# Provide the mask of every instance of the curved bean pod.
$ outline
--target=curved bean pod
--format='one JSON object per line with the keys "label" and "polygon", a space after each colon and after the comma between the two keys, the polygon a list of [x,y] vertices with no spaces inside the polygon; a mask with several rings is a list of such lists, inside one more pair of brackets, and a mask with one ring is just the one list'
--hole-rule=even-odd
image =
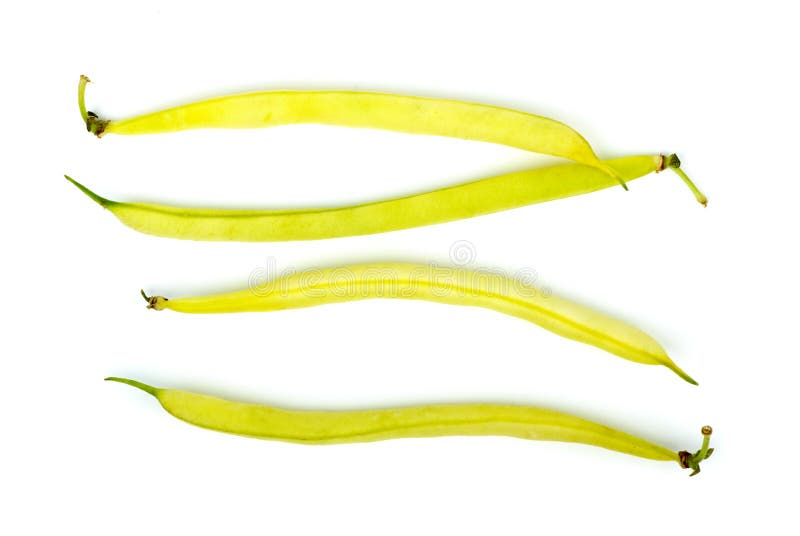
{"label": "curved bean pod", "polygon": [[183,105],[119,121],[102,120],[86,109],[84,98],[88,77],[81,76],[78,90],[79,108],[88,130],[99,137],[108,133],[128,135],[163,133],[202,128],[258,128],[303,123],[379,129],[410,133],[442,136],[501,144],[532,152],[561,157],[601,169],[625,186],[624,180],[613,170],[599,160],[589,144],[579,133],[562,123],[545,117],[505,108],[453,100],[355,91],[265,91],[220,97]]}
{"label": "curved bean pod", "polygon": [[[452,221],[591,192],[613,186],[617,183],[606,174],[594,168],[578,164],[566,164],[517,172],[414,195],[351,206],[335,208],[288,210],[230,210],[187,208],[150,204],[117,202],[101,197],[69,177],[64,176],[89,197],[111,212],[124,224],[142,233],[171,238],[213,241],[276,241],[311,240],[379,233]],[[605,161],[627,181],[670,167],[678,172],[680,163],[674,154],[669,157],[644,155]],[[702,195],[686,177],[687,184],[702,197]],[[697,199],[705,203],[705,196]]]}
{"label": "curved bean pod", "polygon": [[392,298],[431,301],[445,304],[475,306],[490,309],[529,321],[564,337],[597,347],[628,360],[642,364],[666,366],[690,384],[698,383],[674,363],[657,341],[637,328],[614,318],[561,298],[544,293],[532,285],[510,277],[486,271],[475,271],[402,263],[374,263],[306,271],[264,282],[251,282],[250,288],[216,295],[171,299],[143,295],[148,302],[148,307],[158,310],[167,309],[184,313],[227,313],[283,310],[375,298]]}
{"label": "curved bean pod", "polygon": [[695,455],[685,451],[677,452],[624,432],[564,413],[534,407],[488,404],[435,405],[387,409],[351,411],[295,411],[260,405],[235,402],[185,391],[155,388],[137,381],[124,378],[110,377],[105,380],[127,384],[153,395],[168,413],[181,420],[206,429],[255,438],[316,445],[367,442],[403,438],[420,438],[450,436],[508,436],[524,439],[581,443],[653,460],[678,462],[682,467],[694,469],[693,475],[699,472],[699,463],[714,452],[708,446],[711,428],[703,427],[704,445]]}

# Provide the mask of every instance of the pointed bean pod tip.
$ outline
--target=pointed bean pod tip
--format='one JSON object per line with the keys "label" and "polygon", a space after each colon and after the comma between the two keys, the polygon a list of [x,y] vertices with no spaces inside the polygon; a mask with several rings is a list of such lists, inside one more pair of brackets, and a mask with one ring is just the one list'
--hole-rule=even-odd
{"label": "pointed bean pod tip", "polygon": [[159,389],[135,380],[125,378],[117,377],[107,377],[103,380],[121,383],[129,385],[139,389],[157,398],[157,396]]}
{"label": "pointed bean pod tip", "polygon": [[619,182],[619,183],[625,191],[629,191],[629,188],[625,179],[617,170],[601,161],[600,160],[601,165],[598,167]]}
{"label": "pointed bean pod tip", "polygon": [[695,386],[699,386],[699,383],[695,380],[682,369],[673,362],[669,362],[664,365],[676,374],[685,381]]}
{"label": "pointed bean pod tip", "polygon": [[107,208],[115,202],[101,196],[95,193],[71,177],[65,174],[64,177],[67,180],[87,196],[101,206]]}

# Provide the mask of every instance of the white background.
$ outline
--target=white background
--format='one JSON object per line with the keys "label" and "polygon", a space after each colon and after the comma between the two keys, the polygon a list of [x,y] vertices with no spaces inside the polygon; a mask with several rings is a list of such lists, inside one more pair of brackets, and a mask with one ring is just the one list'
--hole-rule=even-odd
{"label": "white background", "polygon": [[[3,358],[0,532],[7,534],[268,534],[573,533],[666,534],[745,529],[788,533],[798,528],[791,486],[797,482],[798,275],[797,36],[789,3],[611,2],[427,2],[215,2],[206,7],[159,2],[29,3],[4,10],[0,24],[2,75]],[[204,97],[264,88],[343,88],[456,98],[512,107],[560,119],[583,133],[602,157],[675,151],[711,201],[703,210],[674,174],[665,173],[590,195],[444,225],[373,236],[304,243],[250,244],[185,242],[149,237],[126,228],[64,181],[65,171],[111,199],[225,207],[334,206],[424,190],[547,163],[554,160],[482,143],[371,131],[309,126],[96,139],[84,131],[74,97],[79,74],[92,76],[88,107],[114,119]],[[273,258],[279,270],[384,260],[450,264],[448,250],[460,239],[475,245],[475,267],[537,270],[540,285],[632,322],[655,336],[701,386],[692,388],[664,368],[639,366],[491,311],[416,302],[372,301],[271,314],[192,316],[146,310],[137,290],[176,296],[236,289]],[[716,452],[694,479],[674,464],[649,461],[587,446],[493,438],[447,438],[308,448],[212,433],[175,420],[143,393],[101,380],[108,375],[128,376],[161,386],[295,408],[342,409],[469,401],[527,404],[563,410],[629,431],[677,450],[698,448],[701,424],[713,424]]]}

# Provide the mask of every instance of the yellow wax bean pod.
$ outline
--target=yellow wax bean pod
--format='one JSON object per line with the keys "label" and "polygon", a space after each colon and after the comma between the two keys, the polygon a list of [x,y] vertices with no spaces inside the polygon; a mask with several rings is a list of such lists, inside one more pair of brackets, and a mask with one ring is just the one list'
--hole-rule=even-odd
{"label": "yellow wax bean pod", "polygon": [[142,293],[151,308],[159,310],[167,309],[184,313],[221,313],[273,311],[377,298],[388,298],[431,301],[446,304],[483,307],[526,320],[564,337],[597,347],[636,363],[665,366],[691,384],[698,383],[676,365],[657,341],[632,325],[543,291],[523,281],[497,273],[404,263],[371,263],[305,271],[267,281],[253,281],[248,289],[215,295],[170,299],[159,296],[149,297]]}
{"label": "yellow wax bean pod", "polygon": [[[595,168],[579,164],[565,164],[512,173],[414,195],[345,207],[289,210],[233,210],[202,208],[187,208],[150,204],[117,202],[101,197],[67,176],[69,180],[88,196],[110,211],[124,224],[140,232],[170,238],[213,241],[284,241],[321,239],[379,233],[452,221],[591,192],[613,186],[617,183],[605,173]],[[644,155],[605,161],[628,181],[668,167],[677,171],[680,164],[676,156]],[[687,183],[704,204],[706,199],[684,174]]]}
{"label": "yellow wax bean pod", "polygon": [[380,129],[408,133],[434,135],[501,144],[532,152],[562,157],[603,170],[626,188],[624,180],[615,170],[602,163],[586,140],[575,130],[560,122],[541,116],[510,109],[474,103],[434,98],[355,91],[311,91],[293,90],[265,91],[219,97],[183,105],[118,121],[104,120],[87,111],[84,100],[87,77],[81,76],[78,89],[79,109],[89,131],[99,136],[110,134],[130,135],[164,133],[203,128],[259,128],[302,123]]}
{"label": "yellow wax bean pod", "polygon": [[261,405],[236,402],[184,391],[157,388],[126,378],[110,377],[105,380],[128,384],[154,396],[168,413],[181,420],[206,429],[255,438],[314,445],[368,442],[404,438],[425,438],[447,436],[508,436],[522,439],[582,443],[652,460],[677,462],[684,468],[693,468],[692,476],[700,471],[699,463],[710,456],[713,450],[708,448],[712,428],[703,426],[703,445],[694,455],[686,451],[677,452],[633,435],[571,415],[550,410],[524,406],[489,404],[468,404],[434,405],[388,409],[343,411],[296,411]]}

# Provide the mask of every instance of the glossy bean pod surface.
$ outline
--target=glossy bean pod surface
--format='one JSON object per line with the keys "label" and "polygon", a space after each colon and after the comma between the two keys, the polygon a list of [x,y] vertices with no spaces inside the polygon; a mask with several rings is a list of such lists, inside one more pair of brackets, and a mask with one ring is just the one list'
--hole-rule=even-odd
{"label": "glossy bean pod surface", "polygon": [[143,294],[150,308],[196,314],[275,311],[369,299],[399,299],[431,301],[444,304],[482,307],[526,320],[564,337],[600,348],[625,359],[641,364],[666,366],[687,382],[697,385],[696,381],[674,363],[660,344],[652,337],[630,324],[544,291],[526,281],[490,271],[460,269],[409,263],[370,263],[304,271],[269,279],[252,278],[249,287],[242,290],[212,295],[181,298],[150,297]]}
{"label": "glossy bean pod surface", "polygon": [[79,108],[88,130],[99,136],[107,134],[135,135],[164,133],[203,128],[261,128],[292,124],[317,124],[378,129],[407,133],[443,136],[505,145],[532,152],[561,157],[601,169],[625,186],[624,181],[614,170],[601,162],[583,136],[563,123],[546,117],[506,108],[469,102],[436,98],[357,91],[336,91],[283,90],[263,91],[218,97],[182,105],[121,120],[105,120],[86,110],[84,98],[88,78],[81,76],[78,90]]}
{"label": "glossy bean pod surface", "polygon": [[[244,242],[312,240],[379,233],[453,221],[592,192],[614,186],[617,182],[599,169],[579,164],[564,164],[512,173],[409,196],[344,207],[288,210],[244,210],[179,207],[154,204],[121,202],[103,198],[66,175],[70,182],[129,227],[143,233],[170,238],[209,241],[240,241]],[[643,155],[605,161],[628,181],[668,168],[678,170],[677,156]],[[689,181],[690,187],[695,191],[694,185]]]}
{"label": "glossy bean pod surface", "polygon": [[652,460],[676,462],[699,473],[699,462],[707,458],[714,449],[708,449],[709,426],[703,428],[704,442],[702,448],[694,454],[684,451],[678,452],[633,435],[571,415],[551,410],[525,406],[490,404],[467,404],[433,405],[385,409],[345,411],[302,411],[231,401],[181,390],[163,389],[125,378],[110,377],[106,380],[132,385],[154,396],[168,413],[181,420],[206,429],[249,437],[313,445],[367,442],[405,438],[425,438],[447,436],[508,436],[522,439],[582,443]]}

